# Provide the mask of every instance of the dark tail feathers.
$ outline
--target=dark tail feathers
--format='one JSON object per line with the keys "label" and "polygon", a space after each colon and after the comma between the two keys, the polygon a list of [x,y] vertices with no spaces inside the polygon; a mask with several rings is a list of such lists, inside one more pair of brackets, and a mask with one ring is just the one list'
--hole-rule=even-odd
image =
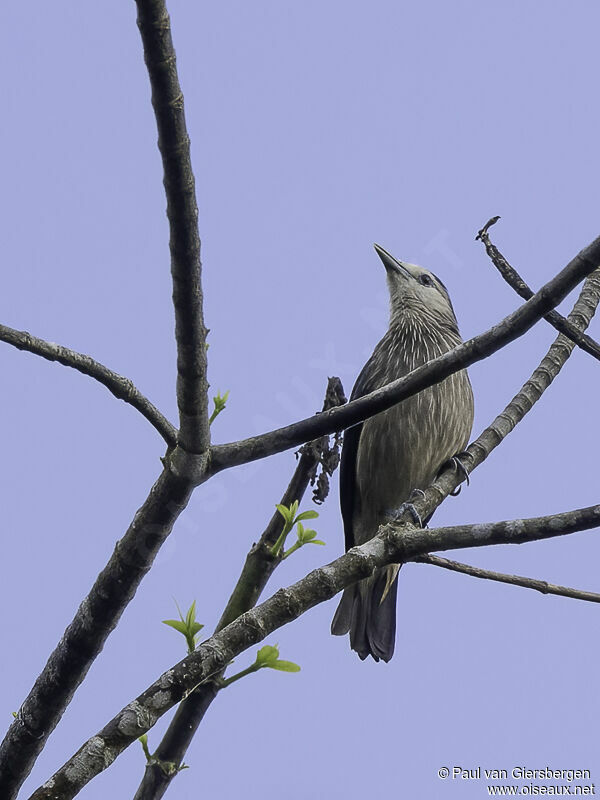
{"label": "dark tail feathers", "polygon": [[397,576],[391,586],[385,599],[381,602],[386,583],[386,568],[376,571],[372,577],[345,589],[332,621],[331,632],[335,635],[344,635],[350,632],[350,645],[363,661],[370,654],[376,662],[380,660],[387,662],[393,657],[395,643],[396,621]]}

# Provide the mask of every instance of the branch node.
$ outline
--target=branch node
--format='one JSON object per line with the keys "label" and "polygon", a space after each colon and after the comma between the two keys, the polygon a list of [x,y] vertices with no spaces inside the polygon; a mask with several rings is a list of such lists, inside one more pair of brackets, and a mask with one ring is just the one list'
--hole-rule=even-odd
{"label": "branch node", "polygon": [[165,460],[171,473],[178,478],[184,480],[194,486],[198,486],[206,480],[209,460],[209,452],[200,453],[200,454],[188,452],[178,445],[166,458]]}

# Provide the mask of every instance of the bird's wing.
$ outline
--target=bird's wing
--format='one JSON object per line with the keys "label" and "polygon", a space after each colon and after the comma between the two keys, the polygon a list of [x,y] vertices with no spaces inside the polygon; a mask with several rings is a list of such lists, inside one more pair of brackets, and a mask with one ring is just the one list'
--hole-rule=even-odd
{"label": "bird's wing", "polygon": [[344,530],[346,551],[355,545],[352,521],[354,514],[355,505],[360,503],[355,480],[358,446],[363,424],[359,423],[344,432],[344,437],[340,465],[340,501]]}
{"label": "bird's wing", "polygon": [[[344,528],[346,551],[356,544],[354,537],[353,520],[355,510],[360,507],[360,498],[356,484],[356,464],[360,437],[363,427],[363,423],[359,423],[344,431],[344,436],[340,464],[340,502]],[[350,400],[354,400],[371,392],[380,385],[378,370],[373,369],[373,356],[365,365],[358,377],[351,393]]]}

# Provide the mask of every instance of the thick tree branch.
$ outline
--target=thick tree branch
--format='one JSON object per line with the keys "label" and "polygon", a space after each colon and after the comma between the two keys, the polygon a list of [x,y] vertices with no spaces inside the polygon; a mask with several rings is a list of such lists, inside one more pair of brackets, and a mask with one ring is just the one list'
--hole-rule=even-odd
{"label": "thick tree branch", "polygon": [[487,357],[526,332],[539,319],[562,300],[577,284],[600,264],[600,236],[594,242],[583,250],[557,275],[540,289],[533,297],[495,326],[401,378],[374,392],[351,402],[344,406],[258,436],[211,448],[211,473],[278,453],[314,438],[347,428],[396,404],[461,369]]}
{"label": "thick tree branch", "polygon": [[535,590],[543,594],[549,594],[592,602],[600,603],[600,593],[596,593],[553,584],[543,580],[502,573],[466,564],[429,554],[415,558],[414,562],[434,565],[452,571],[482,579],[505,583]]}
{"label": "thick tree branch", "polygon": [[272,597],[243,615],[199,646],[197,650],[166,672],[142,694],[124,708],[97,734],[86,742],[71,759],[31,796],[30,800],[50,800],[57,797],[66,800],[72,798],[96,775],[112,763],[121,752],[156,723],[160,717],[198,684],[221,672],[227,664],[245,650],[261,641],[272,632],[296,619],[311,608],[329,599],[347,586],[372,574],[375,569],[393,563],[412,560],[433,550],[445,550],[501,544],[521,543],[550,538],[596,527],[600,524],[600,505],[549,516],[434,529],[418,529],[401,525],[388,525],[381,528],[377,536],[325,566],[318,568],[290,587],[277,591]]}
{"label": "thick tree branch", "polygon": [[166,470],[160,476],[103,570],[79,608],[19,711],[0,746],[0,797],[4,800],[12,800],[33,766],[47,739],[58,723],[73,695],[116,624],[171,530],[174,522],[186,506],[192,491],[192,484]]}
{"label": "thick tree branch", "polygon": [[[497,216],[490,219],[478,233],[475,239],[482,240],[487,253],[494,265],[508,284],[526,301],[534,295],[533,291],[514,268],[510,264],[496,246],[491,241],[487,230],[501,218]],[[600,345],[592,338],[585,334],[556,311],[551,311],[543,317],[559,332],[562,333],[574,342],[583,350],[600,361]]]}
{"label": "thick tree branch", "polygon": [[203,453],[210,444],[206,344],[207,330],[204,325],[202,302],[200,248],[197,219],[198,215],[195,193],[195,184],[190,155],[190,142],[185,123],[183,95],[178,80],[175,54],[170,29],[170,21],[164,0],[136,0],[138,11],[138,26],[141,34],[152,91],[152,101],[158,128],[158,144],[162,156],[170,233],[170,244],[177,351],[177,397],[180,421],[178,440],[182,448],[191,453]]}
{"label": "thick tree branch", "polygon": [[57,362],[64,366],[70,367],[94,379],[103,385],[117,398],[126,402],[140,412],[156,429],[170,446],[174,446],[177,433],[175,428],[145,396],[141,394],[131,381],[96,361],[89,356],[72,350],[57,344],[48,342],[32,335],[26,331],[19,331],[0,324],[0,340],[17,348],[40,356],[47,360]]}
{"label": "thick tree branch", "polygon": [[[180,765],[191,742],[208,709],[219,691],[219,687],[215,681],[208,681],[195,689],[181,702],[166,732],[153,754],[159,763],[149,763],[133,800],[158,800],[163,797],[177,772],[167,773],[159,764],[167,762]],[[255,605],[277,565],[281,562],[281,557],[274,557],[270,551],[283,530],[283,517],[276,510],[259,540],[249,551],[239,578],[216,628],[216,633]],[[300,451],[301,455],[291,480],[280,501],[284,505],[289,506],[295,501],[300,503],[309,484],[315,480],[318,466],[327,474],[332,474],[339,459],[336,443],[333,450],[329,448],[328,437],[323,437],[303,446]],[[323,411],[347,402],[339,378],[329,378],[323,407]],[[322,496],[314,499],[324,501]]]}

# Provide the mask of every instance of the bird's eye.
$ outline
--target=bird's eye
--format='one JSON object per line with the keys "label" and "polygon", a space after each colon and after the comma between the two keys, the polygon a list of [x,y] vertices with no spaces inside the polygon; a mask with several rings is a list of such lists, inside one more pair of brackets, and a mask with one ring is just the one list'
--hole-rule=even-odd
{"label": "bird's eye", "polygon": [[430,276],[426,274],[422,274],[419,278],[419,282],[423,285],[428,286],[433,286],[433,281],[431,277]]}

